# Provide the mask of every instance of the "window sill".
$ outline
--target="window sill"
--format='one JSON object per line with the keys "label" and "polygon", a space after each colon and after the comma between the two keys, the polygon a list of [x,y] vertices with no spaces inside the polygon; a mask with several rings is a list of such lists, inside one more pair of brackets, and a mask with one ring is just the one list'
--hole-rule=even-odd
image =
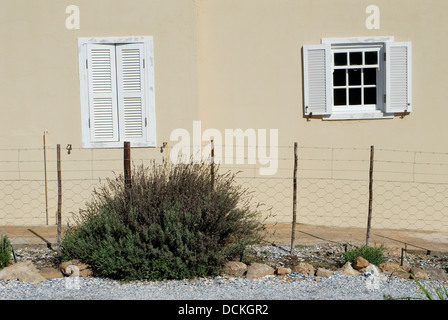
{"label": "window sill", "polygon": [[394,115],[381,112],[382,111],[360,112],[338,112],[334,111],[331,115],[327,116],[323,116],[322,120],[353,120],[374,119],[390,119],[394,117]]}

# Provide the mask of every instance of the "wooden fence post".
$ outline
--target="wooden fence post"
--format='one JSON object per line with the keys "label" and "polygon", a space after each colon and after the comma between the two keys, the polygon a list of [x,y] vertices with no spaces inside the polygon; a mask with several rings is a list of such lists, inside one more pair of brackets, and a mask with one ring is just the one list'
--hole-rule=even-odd
{"label": "wooden fence post", "polygon": [[47,131],[45,129],[43,136],[43,146],[44,166],[44,176],[45,196],[45,203],[46,221],[46,225],[50,224],[49,223],[48,218],[48,186],[47,179],[46,152],[46,135]]}
{"label": "wooden fence post", "polygon": [[128,189],[131,187],[131,149],[130,142],[125,141],[124,144],[124,176],[125,188]]}
{"label": "wooden fence post", "polygon": [[211,143],[211,190],[215,189],[214,188],[215,170],[214,169],[214,141],[212,138]]}
{"label": "wooden fence post", "polygon": [[57,241],[58,245],[60,245],[61,239],[61,225],[62,197],[62,191],[61,170],[61,159],[60,144],[57,144],[57,170],[58,190],[58,195],[57,216]]}
{"label": "wooden fence post", "polygon": [[369,181],[369,194],[368,215],[367,229],[366,236],[366,246],[370,245],[369,244],[370,234],[371,224],[372,210],[373,190],[373,172],[374,152],[374,146],[372,145],[370,149],[370,160]]}
{"label": "wooden fence post", "polygon": [[291,244],[291,248],[290,253],[293,254],[296,226],[296,216],[297,196],[297,177],[298,157],[297,151],[298,147],[297,142],[295,142],[294,145],[294,162],[293,183],[293,218],[292,223]]}

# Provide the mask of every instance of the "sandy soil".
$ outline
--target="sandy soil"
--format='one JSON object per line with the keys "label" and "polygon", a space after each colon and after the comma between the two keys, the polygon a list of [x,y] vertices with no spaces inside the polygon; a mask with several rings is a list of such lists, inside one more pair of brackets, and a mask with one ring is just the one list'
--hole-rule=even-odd
{"label": "sandy soil", "polygon": [[[369,245],[378,245],[383,244],[387,247],[396,248],[406,248],[410,251],[428,251],[432,254],[441,253],[448,253],[448,234],[442,233],[425,231],[384,229],[371,229],[369,241]],[[349,243],[355,245],[361,245],[366,244],[366,229],[354,228],[339,228],[296,224],[295,233],[294,245],[309,245],[321,243]],[[268,230],[270,234],[267,240],[278,245],[291,245],[292,224],[277,224],[275,225],[268,225]]]}
{"label": "sandy soil", "polygon": [[[394,248],[406,248],[410,251],[430,252],[432,254],[448,253],[448,234],[435,232],[410,230],[376,229],[371,229],[370,235],[369,245],[378,245],[383,244],[387,247]],[[350,228],[339,228],[296,224],[295,233],[294,245],[309,245],[321,243],[349,243],[355,245],[361,245],[366,243],[366,229]],[[6,233],[15,247],[32,246],[41,246],[39,247],[51,246],[55,247],[57,240],[57,226],[0,226],[0,232],[4,234]],[[274,225],[266,225],[269,232],[267,240],[272,243],[279,245],[291,245],[292,224],[278,223]]]}

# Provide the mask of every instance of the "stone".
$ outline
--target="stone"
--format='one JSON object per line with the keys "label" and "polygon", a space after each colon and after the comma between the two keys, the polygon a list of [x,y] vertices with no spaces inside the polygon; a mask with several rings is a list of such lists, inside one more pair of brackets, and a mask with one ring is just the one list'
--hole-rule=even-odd
{"label": "stone", "polygon": [[33,264],[31,260],[27,260],[25,261],[16,263],[4,268],[0,272],[0,279],[9,280],[18,280],[22,282],[29,282],[36,283],[41,282],[47,279],[41,275],[38,270]]}
{"label": "stone", "polygon": [[350,262],[346,262],[344,266],[340,269],[338,270],[344,275],[358,275],[360,274],[357,270],[353,269],[352,264]]}
{"label": "stone", "polygon": [[425,267],[423,269],[428,276],[430,281],[431,280],[448,281],[448,273],[447,273],[441,269],[436,268],[432,267]]}
{"label": "stone", "polygon": [[246,273],[247,269],[247,265],[241,262],[235,261],[228,261],[224,266],[224,268],[222,274],[226,276],[235,277],[240,277],[244,275]]}
{"label": "stone", "polygon": [[369,261],[364,258],[360,256],[358,256],[354,262],[353,261],[352,266],[355,270],[360,271],[365,271],[362,269],[364,269],[370,264]]}
{"label": "stone", "polygon": [[68,261],[67,261],[60,264],[59,268],[62,273],[66,276],[74,276],[87,277],[92,275],[92,271],[90,266],[76,259]]}
{"label": "stone", "polygon": [[376,265],[370,264],[368,264],[370,265],[366,267],[364,272],[367,272],[373,275],[378,275],[380,273],[379,269]]}
{"label": "stone", "polygon": [[410,271],[411,275],[412,273],[416,279],[430,280],[428,275],[423,269],[416,267],[411,267]]}
{"label": "stone", "polygon": [[381,280],[382,281],[387,281],[388,277],[380,272],[378,267],[376,265],[372,264],[370,264],[370,265],[366,267],[364,272],[365,275],[369,275],[369,274]]}
{"label": "stone", "polygon": [[291,273],[293,271],[289,268],[283,267],[277,267],[276,270],[276,274],[279,275],[287,275]]}
{"label": "stone", "polygon": [[402,269],[398,263],[392,262],[387,262],[380,264],[379,267],[380,272],[385,273],[391,274],[392,276],[396,276],[400,278],[409,278],[409,273]]}
{"label": "stone", "polygon": [[409,272],[410,272],[411,269],[411,265],[405,260],[403,260],[403,265],[401,265],[401,267],[404,271]]}
{"label": "stone", "polygon": [[49,279],[60,278],[64,277],[64,276],[60,270],[55,268],[47,267],[40,269],[39,271],[42,276],[49,280]]}
{"label": "stone", "polygon": [[333,271],[322,268],[318,268],[316,271],[316,276],[325,277],[330,277],[333,273]]}
{"label": "stone", "polygon": [[310,264],[305,262],[301,262],[294,268],[295,272],[300,273],[306,275],[314,275],[315,271],[314,272],[314,267]]}
{"label": "stone", "polygon": [[264,277],[270,275],[274,275],[275,269],[265,264],[257,263],[253,263],[247,267],[246,278],[252,279]]}
{"label": "stone", "polygon": [[71,261],[66,261],[61,263],[59,266],[60,271],[66,276],[70,276],[72,273],[72,268],[70,267],[69,270],[66,270],[69,266],[74,265],[76,265],[80,263],[80,261],[78,260],[69,260]]}

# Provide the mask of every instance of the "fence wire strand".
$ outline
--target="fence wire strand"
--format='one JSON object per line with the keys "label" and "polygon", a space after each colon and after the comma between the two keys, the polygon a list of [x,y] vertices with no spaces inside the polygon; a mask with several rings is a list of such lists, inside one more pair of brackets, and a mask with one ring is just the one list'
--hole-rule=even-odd
{"label": "fence wire strand", "polygon": [[[432,232],[437,242],[437,233],[448,233],[448,153],[425,151],[384,149],[378,148],[375,152],[373,186],[373,206],[372,227],[383,229],[417,230]],[[297,223],[320,226],[365,228],[369,201],[369,148],[353,148],[298,145],[297,192]],[[57,171],[56,148],[46,147],[46,163],[44,163],[43,148],[0,149],[0,225],[34,225],[55,224],[57,205]],[[215,153],[215,159],[220,159],[219,170],[238,172],[237,181],[250,190],[255,203],[263,203],[272,216],[270,221],[274,223],[292,223],[293,193],[294,146],[278,146],[275,158],[268,154],[263,156],[250,150],[259,146],[231,146],[244,148],[244,154],[233,152],[232,158],[224,156],[225,146],[214,145],[222,152]],[[101,185],[105,180],[123,172],[123,149],[110,150],[73,148],[68,152],[62,148],[62,163],[63,221],[68,222],[72,217],[91,197],[93,190]],[[162,150],[158,148],[132,148],[132,161],[134,165],[148,165],[152,161],[168,160],[172,148],[168,147]],[[277,165],[274,175],[262,175],[260,169],[270,165]],[[204,144],[202,150],[210,145]]]}

